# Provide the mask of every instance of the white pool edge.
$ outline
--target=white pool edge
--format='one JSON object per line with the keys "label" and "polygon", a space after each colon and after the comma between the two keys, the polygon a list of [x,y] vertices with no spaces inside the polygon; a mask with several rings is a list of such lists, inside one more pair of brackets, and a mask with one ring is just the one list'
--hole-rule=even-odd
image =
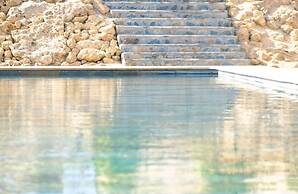
{"label": "white pool edge", "polygon": [[204,70],[216,70],[219,77],[225,77],[233,79],[236,82],[251,84],[257,86],[291,94],[298,95],[298,69],[292,68],[277,68],[262,66],[124,66],[120,64],[111,64],[108,66],[16,66],[12,67],[4,66],[0,67],[0,72],[9,71],[25,71],[29,72],[25,76],[29,75],[30,77],[30,72],[43,71],[108,71],[157,71],[176,71],[177,73],[185,71],[191,72],[192,69],[197,71]]}

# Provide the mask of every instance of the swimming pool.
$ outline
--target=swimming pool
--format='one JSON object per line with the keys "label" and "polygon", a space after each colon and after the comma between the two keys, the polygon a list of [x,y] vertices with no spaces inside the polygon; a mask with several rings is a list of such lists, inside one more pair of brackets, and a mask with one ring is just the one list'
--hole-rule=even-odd
{"label": "swimming pool", "polygon": [[202,193],[206,194],[241,193],[298,193],[298,100],[283,97],[280,95],[244,87],[239,84],[227,82],[215,77],[179,76],[115,76],[117,77],[63,78],[0,78],[0,194],[24,193],[29,194],[111,194],[128,194],[132,193],[149,194],[191,194]]}

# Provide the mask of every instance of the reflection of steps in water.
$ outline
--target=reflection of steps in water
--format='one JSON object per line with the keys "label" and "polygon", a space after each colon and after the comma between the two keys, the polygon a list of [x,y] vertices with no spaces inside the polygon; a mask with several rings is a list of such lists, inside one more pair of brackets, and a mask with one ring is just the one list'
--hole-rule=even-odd
{"label": "reflection of steps in water", "polygon": [[83,161],[79,161],[70,163],[65,163],[63,166],[64,169],[63,174],[63,194],[96,194],[96,177],[94,165],[92,164],[91,160],[89,161],[81,160]]}

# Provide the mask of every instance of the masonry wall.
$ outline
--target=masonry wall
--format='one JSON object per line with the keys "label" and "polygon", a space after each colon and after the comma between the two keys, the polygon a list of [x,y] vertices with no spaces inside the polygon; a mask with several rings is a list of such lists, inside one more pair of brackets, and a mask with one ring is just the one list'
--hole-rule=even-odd
{"label": "masonry wall", "polygon": [[298,67],[298,0],[226,0],[229,10],[229,14],[234,20],[234,25],[238,30],[238,35],[242,45],[254,65],[266,65],[276,67]]}
{"label": "masonry wall", "polygon": [[38,0],[30,1],[32,0],[0,0],[0,65],[5,66],[46,66],[50,65],[59,66],[59,65],[66,66],[70,65],[74,66],[87,65],[103,65],[120,62],[120,50],[117,43],[115,27],[114,23],[104,15],[109,13],[109,8],[103,4],[98,0]]}

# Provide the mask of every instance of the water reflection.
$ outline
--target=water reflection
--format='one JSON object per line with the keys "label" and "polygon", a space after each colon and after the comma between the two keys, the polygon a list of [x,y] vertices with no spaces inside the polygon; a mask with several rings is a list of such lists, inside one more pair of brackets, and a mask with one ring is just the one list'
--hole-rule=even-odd
{"label": "water reflection", "polygon": [[212,78],[168,77],[120,77],[116,78],[54,78],[0,79],[0,193],[6,194],[23,193],[57,193],[72,194],[119,193],[169,193],[173,194],[214,193],[298,193],[297,151],[298,127],[298,103],[292,100],[274,95],[246,89]]}

